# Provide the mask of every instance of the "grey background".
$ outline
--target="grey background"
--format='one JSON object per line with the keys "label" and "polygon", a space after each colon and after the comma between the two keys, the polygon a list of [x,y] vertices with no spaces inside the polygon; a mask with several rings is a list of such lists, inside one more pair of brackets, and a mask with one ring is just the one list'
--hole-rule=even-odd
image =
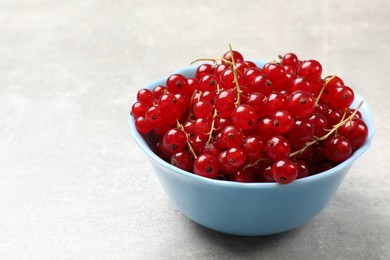
{"label": "grey background", "polygon": [[[137,1],[52,1],[2,0],[0,6],[0,259],[279,259],[389,259],[390,224],[389,131],[390,124],[389,113],[390,1],[371,0],[347,1],[238,1],[177,1],[173,0]],[[227,50],[228,42],[243,53],[245,57],[272,60],[279,54],[293,51],[303,59],[315,58],[322,62],[326,74],[336,73],[367,100],[373,111],[377,133],[370,149],[353,167],[328,207],[306,225],[283,234],[253,238],[225,235],[204,228],[187,219],[167,200],[147,160],[130,136],[126,119],[137,90],[149,81],[166,75],[198,58],[219,56]]]}

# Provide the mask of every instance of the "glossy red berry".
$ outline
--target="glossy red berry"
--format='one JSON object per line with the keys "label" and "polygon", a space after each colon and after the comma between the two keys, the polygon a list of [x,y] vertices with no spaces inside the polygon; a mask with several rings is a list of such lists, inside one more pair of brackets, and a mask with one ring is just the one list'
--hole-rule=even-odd
{"label": "glossy red berry", "polygon": [[233,92],[229,91],[221,91],[215,98],[214,103],[215,107],[217,110],[220,116],[224,118],[230,117],[232,113],[235,108],[236,96]]}
{"label": "glossy red berry", "polygon": [[172,154],[177,153],[183,151],[186,146],[187,141],[187,137],[183,130],[176,128],[172,128],[164,134],[162,145]]}
{"label": "glossy red berry", "polygon": [[298,76],[306,78],[310,80],[316,80],[320,78],[322,73],[322,67],[320,63],[316,60],[308,60],[301,63],[297,71]]}
{"label": "glossy red berry", "polygon": [[[222,72],[222,73],[220,76],[220,82],[221,86],[225,89],[230,89],[236,87],[236,84],[234,76],[234,70],[230,68],[229,68]],[[243,78],[241,73],[240,71],[236,71],[237,81],[239,85],[242,85]]]}
{"label": "glossy red berry", "polygon": [[188,87],[187,78],[180,74],[171,74],[173,75],[169,76],[166,83],[167,89],[171,94],[181,94],[186,93]]}
{"label": "glossy red berry", "polygon": [[154,106],[152,106],[146,111],[145,115],[148,120],[154,124],[155,124],[161,121],[163,116],[161,111],[158,107]]}
{"label": "glossy red berry", "polygon": [[255,109],[251,106],[247,104],[242,104],[244,105],[237,106],[232,113],[231,118],[233,123],[236,127],[244,130],[247,129],[254,127],[257,119],[257,115]]}
{"label": "glossy red berry", "polygon": [[201,64],[197,69],[195,73],[195,77],[199,80],[200,79],[204,76],[208,74],[214,74],[214,70],[213,65],[209,64]]}
{"label": "glossy red berry", "polygon": [[136,118],[135,123],[136,128],[139,133],[144,134],[148,133],[153,129],[153,125],[147,118],[143,116],[138,116],[140,117]]}
{"label": "glossy red berry", "polygon": [[289,65],[295,67],[297,67],[298,63],[298,58],[296,54],[292,53],[289,53],[285,54],[282,58],[281,64],[282,63],[284,65]]}
{"label": "glossy red berry", "polygon": [[272,117],[273,123],[275,127],[274,129],[279,133],[283,133],[287,132],[291,129],[294,124],[295,120],[291,113],[286,110],[279,110],[274,113]]}
{"label": "glossy red berry", "polygon": [[289,142],[285,137],[278,135],[279,136],[274,136],[269,139],[266,143],[265,148],[265,152],[268,157],[269,158],[274,161],[288,158],[288,155],[289,157],[291,151],[291,147]]}
{"label": "glossy red berry", "polygon": [[216,158],[210,154],[202,154],[196,158],[194,162],[193,169],[194,167],[194,173],[196,174],[204,177],[213,179],[217,177],[219,169],[218,162]]}
{"label": "glossy red berry", "polygon": [[283,159],[275,162],[272,166],[272,174],[276,182],[280,184],[286,184],[290,183],[296,179],[297,177],[298,171],[297,167],[294,162],[288,159]]}
{"label": "glossy red berry", "polygon": [[252,167],[242,167],[233,174],[233,180],[237,182],[243,182],[247,183],[254,182],[255,180],[255,169]]}
{"label": "glossy red berry", "polygon": [[135,119],[141,116],[145,116],[146,111],[150,108],[144,103],[139,102],[135,102],[132,106],[131,110],[131,114]]}
{"label": "glossy red berry", "polygon": [[221,135],[223,142],[228,148],[239,147],[242,142],[243,138],[243,135],[240,129],[234,126],[227,126],[222,130]]}
{"label": "glossy red berry", "polygon": [[172,155],[170,162],[172,165],[177,167],[183,170],[188,171],[192,171],[193,163],[193,158],[190,152],[186,151],[181,151],[183,152],[179,152]]}
{"label": "glossy red berry", "polygon": [[236,63],[241,62],[245,61],[244,60],[243,55],[239,52],[235,50],[231,51],[233,52],[227,51],[222,57],[223,59],[228,61],[232,62],[232,57],[231,53],[233,53],[234,62]]}
{"label": "glossy red berry", "polygon": [[153,105],[153,94],[151,90],[147,89],[141,89],[137,94],[137,101],[141,103],[143,103],[149,107]]}
{"label": "glossy red berry", "polygon": [[199,81],[199,88],[198,90],[202,92],[209,91],[216,91],[218,88],[219,80],[215,75],[209,74],[205,74]]}
{"label": "glossy red berry", "polygon": [[352,146],[349,140],[346,138],[342,136],[338,135],[339,136],[333,136],[327,139],[324,143],[324,152],[326,157],[330,160],[336,162],[340,162],[344,161],[350,157],[352,153]]}
{"label": "glossy red berry", "polygon": [[201,101],[198,101],[193,104],[192,111],[194,114],[196,118],[207,118],[211,116],[212,114],[213,109],[212,105],[208,101],[204,101],[200,100]]}
{"label": "glossy red berry", "polygon": [[246,159],[246,157],[245,153],[242,149],[234,147],[235,148],[231,148],[226,151],[226,156],[229,163],[236,167],[240,167],[241,166],[245,163]]}
{"label": "glossy red berry", "polygon": [[289,110],[294,116],[299,117],[304,117],[309,115],[314,111],[315,107],[315,101],[314,97],[310,94],[306,92],[302,91],[296,91],[292,93],[291,93],[289,97],[288,106]]}
{"label": "glossy red berry", "polygon": [[309,168],[307,164],[302,160],[298,160],[294,162],[297,168],[297,179],[304,178],[308,176],[309,176]]}
{"label": "glossy red berry", "polygon": [[265,145],[260,136],[256,135],[252,135],[247,137],[243,140],[242,148],[245,154],[248,161],[253,163],[262,157],[263,151]]}
{"label": "glossy red berry", "polygon": [[360,147],[364,144],[367,139],[368,135],[368,128],[366,124],[360,119],[355,118],[355,119],[346,122],[346,124],[342,126],[338,129],[338,133],[349,140],[353,149],[356,149]]}

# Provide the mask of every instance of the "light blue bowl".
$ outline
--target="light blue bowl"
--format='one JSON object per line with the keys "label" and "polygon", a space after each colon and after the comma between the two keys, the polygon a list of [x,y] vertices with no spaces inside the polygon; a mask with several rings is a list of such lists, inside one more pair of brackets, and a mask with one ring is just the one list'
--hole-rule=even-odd
{"label": "light blue bowl", "polygon": [[[361,156],[369,147],[375,131],[370,110],[365,100],[360,110],[369,130],[368,140],[349,159],[329,170],[319,174],[300,179],[286,185],[280,185],[276,183],[241,183],[209,179],[184,171],[169,164],[154,154],[142,136],[136,131],[133,118],[129,116],[128,120],[133,138],[147,156],[167,196],[182,213],[192,220],[204,226],[217,231],[230,234],[246,236],[255,236],[279,233],[295,228],[307,222],[318,214],[330,201],[355,160]],[[197,66],[191,66],[174,71],[189,77],[193,77]],[[165,85],[166,77],[148,84],[144,88],[151,89],[158,85]],[[355,95],[354,107],[363,99],[359,95]],[[259,67],[265,62],[255,61]]]}

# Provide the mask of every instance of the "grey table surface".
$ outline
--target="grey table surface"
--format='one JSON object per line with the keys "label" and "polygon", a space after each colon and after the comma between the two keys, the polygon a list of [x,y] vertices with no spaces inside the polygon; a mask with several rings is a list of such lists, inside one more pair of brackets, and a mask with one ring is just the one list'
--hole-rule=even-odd
{"label": "grey table surface", "polygon": [[[0,259],[390,259],[390,186],[389,169],[390,87],[390,1],[380,0],[362,1],[235,1],[223,3],[215,0],[195,1],[156,0],[152,1],[80,1],[17,0],[0,2]],[[220,234],[197,225],[178,212],[165,196],[147,160],[130,136],[127,119],[130,107],[138,89],[149,81],[166,75],[200,57],[220,56],[226,50],[229,42],[246,57],[273,60],[280,54],[293,51],[303,59],[314,58],[322,62],[326,73],[336,73],[367,100],[372,109],[377,133],[370,149],[354,165],[331,202],[320,214],[308,223],[292,231],[266,237],[242,237]]]}

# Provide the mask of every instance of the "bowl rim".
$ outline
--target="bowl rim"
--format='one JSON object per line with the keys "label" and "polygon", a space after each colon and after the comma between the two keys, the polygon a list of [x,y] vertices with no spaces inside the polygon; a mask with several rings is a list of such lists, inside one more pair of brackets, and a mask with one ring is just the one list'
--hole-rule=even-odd
{"label": "bowl rim", "polygon": [[[224,180],[212,179],[200,176],[190,172],[185,171],[170,164],[153,152],[140,133],[136,130],[134,120],[132,116],[128,114],[128,123],[130,127],[130,131],[133,138],[146,155],[154,161],[165,168],[182,176],[184,176],[194,180],[205,184],[228,187],[239,188],[257,189],[260,188],[272,188],[293,187],[299,185],[303,185],[317,181],[331,176],[338,173],[338,171],[345,167],[349,166],[368,149],[375,134],[375,130],[372,118],[371,110],[365,99],[357,93],[355,91],[355,98],[351,107],[356,107],[362,100],[363,103],[359,111],[363,111],[363,119],[368,128],[368,136],[365,143],[351,155],[351,157],[332,168],[323,172],[317,174],[294,180],[294,181],[288,184],[281,184],[274,182],[259,182],[247,183]],[[193,74],[198,65],[193,65],[184,67],[177,70],[172,73],[182,74],[186,75]],[[158,85],[163,85],[168,77],[168,76],[152,81],[141,87],[150,89]],[[259,66],[265,64],[265,62],[261,60],[251,60]]]}

